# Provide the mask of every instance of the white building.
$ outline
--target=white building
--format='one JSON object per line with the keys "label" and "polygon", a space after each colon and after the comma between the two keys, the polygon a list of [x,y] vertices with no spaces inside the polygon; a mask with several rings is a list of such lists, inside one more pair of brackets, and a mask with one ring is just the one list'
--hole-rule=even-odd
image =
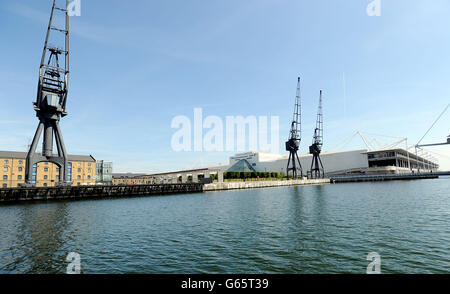
{"label": "white building", "polygon": [[[349,174],[353,173],[358,174],[389,173],[408,173],[412,170],[419,171],[435,171],[439,168],[438,164],[415,155],[402,149],[393,149],[391,150],[380,150],[374,151],[362,150],[346,151],[327,153],[322,153],[320,157],[322,161],[326,175],[332,175]],[[246,152],[230,157],[229,165],[214,168],[219,168],[224,171],[244,171],[267,172],[276,172],[286,174],[288,155],[258,152]],[[311,169],[312,155],[308,154],[299,156],[304,175]]]}
{"label": "white building", "polygon": [[[260,172],[276,172],[286,174],[288,155],[258,152],[250,152],[246,153],[238,154],[230,158],[229,166],[225,168],[229,170],[239,169],[243,166],[253,171]],[[322,153],[321,158],[326,174],[340,173],[355,169],[365,169],[369,167],[367,150],[358,150],[356,151],[349,151],[329,153]],[[311,168],[312,156],[308,154],[306,155],[299,155],[300,161],[303,168],[304,174]]]}

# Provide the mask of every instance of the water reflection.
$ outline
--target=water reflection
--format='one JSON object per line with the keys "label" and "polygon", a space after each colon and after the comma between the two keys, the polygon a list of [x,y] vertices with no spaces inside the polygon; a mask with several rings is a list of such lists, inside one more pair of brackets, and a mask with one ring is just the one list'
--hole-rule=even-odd
{"label": "water reflection", "polygon": [[83,273],[341,273],[364,273],[367,266],[366,255],[374,250],[381,254],[383,262],[382,273],[449,272],[448,244],[450,240],[448,228],[450,205],[448,193],[449,180],[409,182],[285,187],[269,189],[242,190],[214,193],[112,200],[66,202],[0,206],[0,273],[64,273],[67,265],[65,258],[70,251],[81,253]]}
{"label": "water reflection", "polygon": [[[61,250],[65,244],[64,233],[68,226],[67,213],[67,203],[62,202],[50,205],[44,205],[38,209],[32,204],[23,206],[17,219],[16,231],[16,235],[15,239],[19,241],[19,244],[14,244],[9,249],[14,261],[6,266],[6,270],[14,272],[33,273],[45,272],[46,273],[54,273],[61,272],[60,267],[65,258],[61,254]],[[26,260],[26,265],[22,262]]]}

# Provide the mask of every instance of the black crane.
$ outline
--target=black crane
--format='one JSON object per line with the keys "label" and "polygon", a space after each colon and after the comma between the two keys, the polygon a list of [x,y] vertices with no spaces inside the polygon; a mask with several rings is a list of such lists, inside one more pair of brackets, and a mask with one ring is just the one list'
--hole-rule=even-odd
{"label": "black crane", "polygon": [[286,151],[289,151],[289,157],[287,165],[287,177],[289,180],[289,173],[292,171],[293,180],[298,178],[298,170],[300,173],[300,177],[303,178],[303,170],[299,159],[298,152],[301,140],[301,107],[300,84],[300,76],[298,80],[294,113],[289,136],[289,139],[286,143]]}
{"label": "black crane", "polygon": [[[45,42],[40,65],[36,102],[33,103],[36,114],[39,120],[39,124],[28,152],[26,160],[25,185],[33,185],[33,166],[40,162],[50,162],[56,164],[59,168],[59,185],[67,184],[68,166],[67,155],[61,131],[59,124],[60,118],[67,115],[66,106],[68,92],[69,72],[69,16],[67,8],[69,4],[69,0],[59,0],[66,5],[62,8],[57,6],[56,0],[53,1]],[[54,25],[54,18],[57,17],[56,12],[65,18],[65,28],[59,28]],[[44,133],[43,142],[42,153],[36,153],[36,149],[42,132]],[[49,40],[54,41],[60,40],[62,46],[49,45]],[[53,155],[53,139],[54,137],[58,153]],[[53,34],[62,34],[62,38],[52,38]]]}
{"label": "black crane", "polygon": [[322,98],[322,90],[320,90],[319,104],[316,123],[316,127],[314,132],[313,143],[309,148],[310,152],[313,155],[312,160],[310,174],[311,178],[324,178],[324,168],[320,156],[321,151],[323,144],[323,121]]}

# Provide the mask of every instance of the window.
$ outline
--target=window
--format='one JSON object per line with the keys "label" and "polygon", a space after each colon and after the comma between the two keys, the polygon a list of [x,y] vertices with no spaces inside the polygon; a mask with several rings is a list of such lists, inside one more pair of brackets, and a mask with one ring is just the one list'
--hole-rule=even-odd
{"label": "window", "polygon": [[18,175],[17,179],[20,180],[22,180],[22,175]]}
{"label": "window", "polygon": [[8,176],[6,175],[4,175],[3,178],[3,180],[8,180]]}
{"label": "window", "polygon": [[35,164],[33,165],[32,178],[32,183],[35,184],[36,184],[37,168],[37,164]]}
{"label": "window", "polygon": [[7,188],[7,184],[3,184],[2,186],[3,188]]}
{"label": "window", "polygon": [[79,175],[78,174],[77,179],[81,179],[81,176]]}
{"label": "window", "polygon": [[44,168],[44,172],[48,172],[48,168]]}
{"label": "window", "polygon": [[78,166],[81,166],[81,164],[82,163],[78,162]]}
{"label": "window", "polygon": [[89,168],[91,165],[91,163],[88,163]]}
{"label": "window", "polygon": [[91,178],[91,176],[89,174],[88,177],[87,177],[89,181]]}
{"label": "window", "polygon": [[60,168],[56,168],[56,172],[59,173],[60,172]]}
{"label": "window", "polygon": [[82,169],[78,168],[78,172],[81,172],[81,170]]}
{"label": "window", "polygon": [[8,171],[8,167],[4,167],[4,171],[7,172]]}
{"label": "window", "polygon": [[72,164],[70,161],[68,164],[67,174],[68,182],[71,183],[72,181]]}
{"label": "window", "polygon": [[8,164],[9,162],[9,160],[4,160],[4,164]]}
{"label": "window", "polygon": [[22,160],[18,160],[20,161],[18,162],[20,165],[24,163],[23,162]]}
{"label": "window", "polygon": [[21,172],[23,171],[23,167],[18,167],[18,171]]}
{"label": "window", "polygon": [[57,175],[56,178],[56,180],[59,180],[59,175]]}
{"label": "window", "polygon": [[92,172],[91,171],[90,167],[88,170],[88,173]]}
{"label": "window", "polygon": [[44,180],[47,180],[48,178],[48,176],[46,175],[44,175]]}
{"label": "window", "polygon": [[45,165],[48,165],[48,162],[45,162]]}
{"label": "window", "polygon": [[45,183],[44,182],[43,187],[47,187],[47,183]]}

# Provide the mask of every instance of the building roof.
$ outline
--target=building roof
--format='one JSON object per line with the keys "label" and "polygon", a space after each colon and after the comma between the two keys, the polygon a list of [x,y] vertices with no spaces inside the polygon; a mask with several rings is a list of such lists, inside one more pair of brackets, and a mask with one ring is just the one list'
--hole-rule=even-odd
{"label": "building roof", "polygon": [[114,173],[113,172],[112,177],[117,179],[118,178],[131,178],[144,176],[147,174],[131,173]]}
{"label": "building roof", "polygon": [[[0,158],[9,158],[26,159],[27,153],[27,152],[6,151],[5,151],[0,151]],[[95,162],[96,161],[94,157],[91,155],[88,156],[84,155],[68,155],[68,161],[72,161]]]}
{"label": "building roof", "polygon": [[[381,149],[373,150],[369,150],[366,152],[364,153],[370,154],[384,152],[401,151],[407,152],[406,151],[404,148],[393,148],[391,149]],[[413,153],[409,151],[407,151],[410,153]]]}

